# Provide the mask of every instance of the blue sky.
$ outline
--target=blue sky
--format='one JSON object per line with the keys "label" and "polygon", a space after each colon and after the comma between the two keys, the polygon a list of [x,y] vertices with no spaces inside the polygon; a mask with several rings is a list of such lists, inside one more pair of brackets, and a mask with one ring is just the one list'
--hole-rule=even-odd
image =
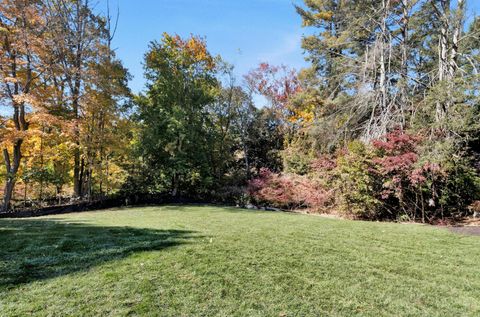
{"label": "blue sky", "polygon": [[[120,9],[118,29],[113,44],[119,57],[134,77],[130,84],[133,91],[138,92],[142,90],[144,85],[142,61],[150,41],[160,39],[163,32],[176,33],[182,36],[193,34],[205,37],[210,52],[215,55],[219,54],[227,61],[235,66],[238,79],[250,69],[255,67],[259,62],[267,61],[274,64],[287,64],[298,69],[306,65],[304,59],[300,45],[302,33],[301,20],[295,11],[294,4],[300,0],[250,0],[110,0],[111,11],[115,10],[118,5]],[[106,10],[106,0],[102,0],[97,5],[97,10]]]}
{"label": "blue sky", "polygon": [[[301,36],[308,30],[301,28],[301,20],[295,11],[294,4],[301,4],[303,0],[109,0],[112,14],[118,6],[120,11],[118,27],[113,45],[118,56],[133,76],[130,86],[133,92],[138,93],[143,89],[144,83],[142,61],[150,41],[160,39],[163,32],[174,33],[185,36],[192,34],[204,36],[207,40],[209,49],[214,55],[219,54],[227,61],[235,65],[237,78],[241,81],[241,76],[262,62],[267,61],[273,64],[285,64],[298,69],[307,65],[301,47]],[[480,12],[480,0],[468,0],[468,18],[472,18],[476,12]],[[107,0],[96,0],[96,10],[106,12]],[[5,110],[0,103],[0,114],[5,114]]]}
{"label": "blue sky", "polygon": [[[182,36],[193,34],[206,37],[209,49],[214,55],[219,54],[227,61],[235,66],[237,79],[264,60],[274,64],[285,64],[298,69],[306,65],[301,47],[301,36],[307,31],[301,27],[301,20],[294,8],[294,4],[301,4],[302,0],[110,0],[111,12],[119,6],[120,11],[118,28],[114,42],[117,54],[133,76],[130,86],[135,93],[141,92],[144,85],[142,61],[150,41],[160,39],[163,32],[176,33]],[[468,0],[468,16],[473,18],[474,12],[480,12],[480,0]],[[105,10],[107,0],[99,0],[97,10]]]}

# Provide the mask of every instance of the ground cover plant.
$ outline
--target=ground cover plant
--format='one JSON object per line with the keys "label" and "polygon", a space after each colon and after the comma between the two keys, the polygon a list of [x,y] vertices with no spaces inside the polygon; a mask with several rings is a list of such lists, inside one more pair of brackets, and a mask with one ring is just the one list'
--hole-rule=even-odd
{"label": "ground cover plant", "polygon": [[444,228],[420,225],[352,221],[286,213],[245,211],[240,209],[205,206],[162,206],[100,211],[25,219],[0,219],[0,316],[278,316],[400,316],[478,316],[480,312],[480,256],[478,252],[480,237],[456,234]]}

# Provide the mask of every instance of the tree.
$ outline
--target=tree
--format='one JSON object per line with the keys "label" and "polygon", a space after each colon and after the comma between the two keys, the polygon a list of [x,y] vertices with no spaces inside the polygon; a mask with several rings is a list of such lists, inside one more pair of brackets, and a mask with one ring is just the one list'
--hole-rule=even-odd
{"label": "tree", "polygon": [[278,66],[274,66],[267,63],[260,63],[258,67],[252,70],[244,76],[246,84],[251,93],[263,96],[269,101],[269,105],[279,118],[286,123],[293,122],[298,119],[302,120],[311,121],[311,117],[307,115],[302,116],[302,109],[296,109],[292,107],[290,100],[293,96],[301,91],[300,83],[295,69],[291,69],[284,65]]}
{"label": "tree", "polygon": [[[445,200],[461,197],[454,203],[457,208],[471,201],[461,193],[461,183],[475,183],[476,176],[471,171],[471,154],[475,155],[479,128],[478,121],[478,64],[479,60],[478,41],[478,19],[474,19],[470,27],[466,26],[465,12],[467,5],[466,0],[420,0],[344,1],[326,0],[314,1],[306,0],[303,6],[296,6],[305,26],[311,28],[309,35],[304,37],[302,45],[312,66],[299,74],[302,91],[288,102],[292,104],[313,104],[314,122],[307,129],[296,129],[296,142],[290,142],[284,152],[286,170],[298,173],[310,173],[311,162],[322,153],[328,152],[339,157],[345,156],[342,152],[351,141],[360,139],[367,149],[371,141],[387,139],[392,131],[406,130],[424,141],[418,151],[418,161],[425,166],[438,166],[444,175],[445,183],[444,194],[439,194],[437,183],[429,189],[423,188],[433,200],[444,211],[454,207]],[[405,201],[402,194],[396,193],[400,198],[387,209],[405,209]],[[361,152],[349,166],[368,158]],[[343,173],[353,179],[358,177],[348,168]],[[387,185],[398,180],[401,173],[386,181]],[[413,160],[408,168],[415,169],[417,162]],[[409,207],[418,210],[411,201]],[[409,195],[416,201],[417,195]],[[438,199],[442,195],[449,198]]]}
{"label": "tree", "polygon": [[5,134],[2,140],[3,153],[6,170],[6,183],[4,193],[3,210],[9,209],[22,157],[22,145],[27,138],[34,133],[32,127],[39,120],[49,120],[42,97],[45,91],[40,78],[52,61],[47,56],[47,43],[45,35],[48,26],[41,1],[14,1],[6,0],[0,7],[0,27],[1,43],[0,50],[1,102],[10,107],[12,114],[11,118],[5,123]]}
{"label": "tree", "polygon": [[4,193],[4,209],[9,208],[16,180],[20,174],[25,187],[39,185],[39,200],[43,200],[45,191],[55,185],[59,197],[62,187],[70,182],[70,167],[73,166],[73,187],[75,196],[81,197],[87,194],[90,199],[97,192],[103,193],[103,183],[109,183],[108,169],[122,170],[117,164],[121,163],[121,143],[129,141],[116,135],[122,126],[130,107],[130,92],[127,86],[129,75],[110,47],[113,34],[110,18],[94,13],[88,0],[47,0],[43,1],[5,1],[0,7],[0,33],[1,37],[0,58],[1,93],[2,103],[12,115],[10,119],[3,118],[0,127],[6,170],[6,187]]}
{"label": "tree", "polygon": [[56,44],[52,49],[51,55],[56,57],[60,62],[51,71],[52,84],[57,88],[57,97],[54,101],[57,105],[57,115],[61,117],[63,121],[69,123],[69,133],[74,144],[72,148],[73,162],[73,184],[75,196],[92,198],[94,193],[94,178],[96,174],[99,179],[99,187],[98,191],[102,192],[105,179],[105,168],[104,163],[111,154],[110,148],[116,147],[115,143],[118,139],[112,137],[113,127],[127,109],[129,104],[130,92],[127,85],[130,74],[116,57],[110,45],[115,32],[109,11],[106,16],[95,13],[89,0],[51,0],[47,2],[49,16],[52,21],[53,37]]}
{"label": "tree", "polygon": [[179,35],[169,35],[165,33],[160,42],[152,42],[145,58],[145,73],[148,81],[146,95],[139,97],[139,116],[143,127],[141,135],[140,147],[141,155],[150,170],[155,171],[156,181],[155,186],[168,190],[174,196],[195,187],[197,193],[208,187],[212,182],[213,173],[210,162],[210,155],[212,151],[211,133],[209,136],[207,127],[212,124],[206,107],[213,103],[218,82],[215,76],[216,68],[216,60],[208,51],[204,40],[195,36],[183,40]]}
{"label": "tree", "polygon": [[61,103],[65,109],[66,118],[72,122],[72,134],[75,145],[73,150],[74,162],[73,180],[75,196],[82,197],[85,171],[85,157],[82,158],[81,127],[85,90],[93,72],[91,68],[99,58],[100,54],[105,52],[100,49],[105,43],[105,34],[104,23],[100,17],[92,12],[89,0],[52,0],[47,2],[49,10],[48,14],[52,21],[55,45],[51,53],[59,61],[56,73],[51,74],[57,78],[53,79],[61,93]]}

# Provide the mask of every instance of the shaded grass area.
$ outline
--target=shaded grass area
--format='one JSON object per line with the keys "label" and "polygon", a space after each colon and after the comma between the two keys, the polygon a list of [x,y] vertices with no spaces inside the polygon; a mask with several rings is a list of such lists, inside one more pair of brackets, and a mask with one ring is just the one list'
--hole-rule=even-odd
{"label": "shaded grass area", "polygon": [[126,316],[131,315],[154,316],[349,316],[480,316],[480,237],[458,235],[443,229],[425,226],[345,221],[312,216],[278,213],[241,211],[237,209],[202,206],[165,206],[82,213],[23,220],[0,220],[0,316],[46,315],[59,316]]}
{"label": "shaded grass area", "polygon": [[31,220],[25,221],[6,220],[1,222],[0,232],[5,244],[0,251],[0,272],[0,286],[10,287],[21,284],[87,270],[93,266],[128,256],[137,252],[159,250],[185,243],[192,232],[180,230],[161,230],[121,227],[95,226],[78,223],[62,222],[62,218],[55,221],[44,219],[40,221]]}

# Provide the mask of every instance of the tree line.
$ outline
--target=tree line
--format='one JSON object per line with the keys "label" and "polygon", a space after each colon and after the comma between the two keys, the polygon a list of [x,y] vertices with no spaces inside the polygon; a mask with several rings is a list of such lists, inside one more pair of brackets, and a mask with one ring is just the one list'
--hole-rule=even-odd
{"label": "tree line", "polygon": [[278,171],[281,165],[279,155],[283,137],[277,133],[277,118],[267,109],[259,110],[254,106],[251,93],[234,78],[232,66],[208,52],[205,40],[196,36],[184,39],[176,35],[163,34],[161,41],[151,43],[149,51],[145,55],[145,75],[148,82],[144,92],[136,97],[128,88],[129,74],[110,46],[116,31],[117,17],[108,10],[106,14],[97,13],[89,0],[8,0],[0,5],[1,104],[2,108],[0,130],[4,166],[0,172],[3,182],[3,209],[34,207],[73,201],[92,200],[121,195],[168,193],[174,196],[213,196],[213,192],[225,191],[224,196],[239,194],[236,185],[246,182],[252,171],[263,165]]}
{"label": "tree line", "polygon": [[[306,208],[315,212],[336,212],[353,217],[406,219],[427,221],[466,213],[479,195],[478,159],[479,113],[478,79],[480,32],[479,19],[468,14],[466,0],[389,0],[373,1],[307,0],[295,7],[307,31],[301,43],[310,67],[297,71],[287,66],[262,63],[240,78],[236,77],[232,65],[209,52],[205,39],[194,35],[185,38],[165,33],[159,40],[151,42],[144,58],[146,85],[142,93],[134,96],[128,88],[129,74],[110,46],[116,27],[116,16],[97,14],[88,0],[7,0],[0,5],[1,105],[9,111],[1,116],[0,131],[5,168],[0,172],[5,183],[3,209],[10,209],[13,196],[17,207],[55,203],[74,198],[79,200],[163,194],[240,204],[249,202],[286,208]],[[254,102],[256,94],[265,97],[269,105],[258,107]]]}
{"label": "tree line", "polygon": [[121,136],[129,125],[122,113],[130,107],[128,101],[131,95],[127,85],[129,74],[116,57],[111,47],[114,25],[110,16],[101,16],[94,13],[88,0],[80,1],[48,1],[8,0],[0,4],[0,28],[1,46],[0,51],[1,91],[2,105],[6,114],[2,119],[1,140],[5,169],[1,171],[5,183],[3,208],[9,210],[16,185],[19,181],[23,184],[25,200],[32,197],[30,185],[38,185],[38,197],[41,201],[49,195],[48,189],[53,186],[59,198],[65,186],[71,186],[73,197],[91,196],[96,185],[102,193],[108,194],[117,181],[108,175],[119,173],[120,163],[124,151]]}
{"label": "tree line", "polygon": [[[321,210],[334,210],[350,216],[368,218],[386,218],[427,221],[444,217],[462,215],[478,207],[478,203],[473,203],[479,196],[478,160],[479,114],[478,76],[480,39],[479,18],[468,14],[466,0],[392,0],[370,1],[305,0],[303,5],[295,6],[309,32],[301,42],[311,66],[298,72],[299,92],[289,99],[289,104],[306,112],[286,139],[284,154],[284,172],[281,176],[266,171],[253,182],[251,191],[258,200],[286,206],[304,206]],[[298,193],[293,184],[300,184]]]}

